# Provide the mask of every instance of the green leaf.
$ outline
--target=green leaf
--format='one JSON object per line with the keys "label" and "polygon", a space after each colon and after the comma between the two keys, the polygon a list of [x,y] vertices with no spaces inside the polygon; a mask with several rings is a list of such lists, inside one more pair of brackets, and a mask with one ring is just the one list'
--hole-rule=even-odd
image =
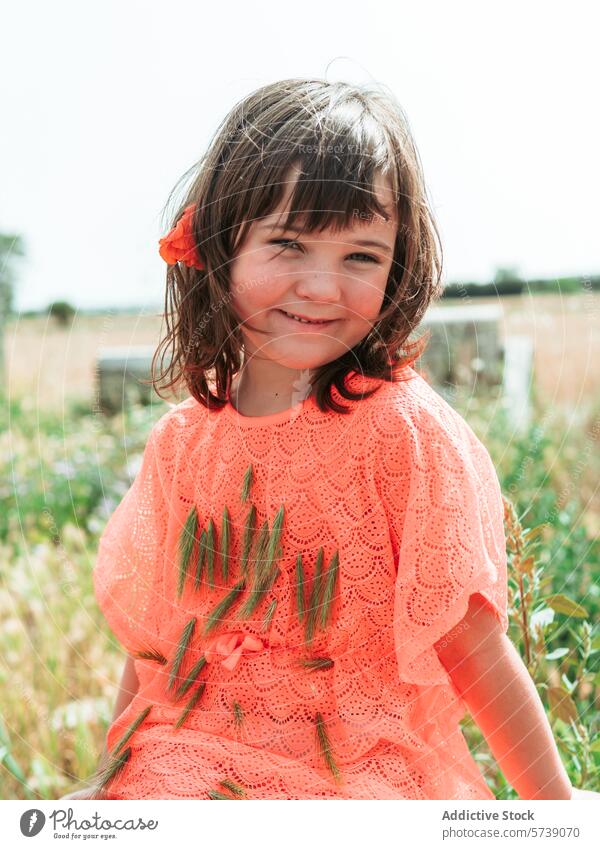
{"label": "green leaf", "polygon": [[558,648],[545,655],[545,660],[555,660],[565,656],[565,655],[569,653],[569,648],[565,647],[561,647],[563,648]]}
{"label": "green leaf", "polygon": [[578,718],[577,708],[570,695],[562,687],[549,687],[547,692],[551,711],[553,715],[568,724],[572,721],[576,722]]}
{"label": "green leaf", "polygon": [[556,594],[544,598],[543,601],[551,608],[557,612],[570,616],[580,618],[587,618],[589,614],[584,607],[563,594]]}
{"label": "green leaf", "polygon": [[536,539],[543,534],[544,530],[544,525],[542,524],[530,529],[523,529],[523,536],[528,543]]}

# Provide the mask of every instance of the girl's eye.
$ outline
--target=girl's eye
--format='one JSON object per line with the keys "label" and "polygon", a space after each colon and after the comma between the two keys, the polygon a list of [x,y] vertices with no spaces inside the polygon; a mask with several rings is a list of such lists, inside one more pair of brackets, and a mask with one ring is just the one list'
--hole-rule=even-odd
{"label": "girl's eye", "polygon": [[275,239],[270,241],[270,244],[280,245],[285,248],[285,247],[289,247],[293,246],[300,247],[298,243],[292,240],[282,239]]}
{"label": "girl's eye", "polygon": [[374,256],[362,253],[354,253],[349,256],[350,259],[360,257],[362,261],[366,260],[374,263],[379,264],[379,260],[377,260]]}
{"label": "girl's eye", "polygon": [[[357,252],[349,255],[347,258],[353,261],[368,262],[379,264],[379,260],[375,256],[363,253]],[[293,247],[301,249],[299,243],[293,240],[283,239],[275,239],[270,241],[270,244],[280,245],[284,248],[289,247]]]}

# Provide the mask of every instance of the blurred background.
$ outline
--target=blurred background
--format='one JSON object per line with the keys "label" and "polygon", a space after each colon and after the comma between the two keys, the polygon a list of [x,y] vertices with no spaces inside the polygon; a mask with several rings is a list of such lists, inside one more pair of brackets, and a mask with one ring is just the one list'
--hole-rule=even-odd
{"label": "blurred background", "polygon": [[[25,2],[5,8],[3,49],[0,58],[4,131],[0,137],[0,387],[0,798],[57,798],[94,771],[110,721],[124,656],[97,609],[90,581],[99,534],[136,474],[148,431],[168,406],[141,383],[160,337],[166,268],[156,249],[168,226],[164,205],[179,178],[199,159],[215,129],[234,103],[253,89],[277,79],[305,76],[384,83],[408,113],[444,247],[444,298],[430,309],[417,335],[432,334],[418,369],[467,420],[492,454],[505,498],[512,636],[535,680],[573,784],[599,791],[600,525],[600,252],[597,205],[600,191],[596,53],[597,11],[594,4],[435,2],[370,3],[235,4],[235,14],[192,2]],[[462,728],[489,785],[499,798],[515,798],[468,717]]]}

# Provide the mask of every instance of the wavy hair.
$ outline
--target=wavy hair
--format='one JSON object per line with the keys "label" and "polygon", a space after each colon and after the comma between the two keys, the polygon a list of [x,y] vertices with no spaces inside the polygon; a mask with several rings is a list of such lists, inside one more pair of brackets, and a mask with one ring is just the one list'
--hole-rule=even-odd
{"label": "wavy hair", "polygon": [[361,216],[388,216],[377,200],[374,184],[378,172],[390,182],[398,221],[393,259],[380,313],[367,336],[342,356],[313,370],[310,383],[321,411],[349,412],[331,396],[332,385],[347,400],[360,400],[376,391],[353,393],[344,382],[351,370],[392,383],[402,379],[401,369],[415,361],[423,352],[430,334],[410,343],[408,338],[420,322],[429,304],[442,295],[442,243],[428,201],[420,160],[404,112],[391,93],[379,86],[350,84],[319,79],[288,79],[263,86],[238,102],[217,129],[204,156],[186,172],[170,194],[163,215],[182,181],[190,182],[169,225],[174,226],[188,205],[195,204],[193,231],[197,249],[206,267],[201,271],[178,262],[167,267],[164,319],[167,327],[152,360],[152,382],[160,398],[164,390],[185,385],[191,395],[211,410],[225,406],[233,378],[243,366],[244,342],[231,301],[229,266],[252,221],[270,214],[282,200],[290,167],[299,166],[301,171],[292,193],[285,225],[290,226],[301,216],[305,231],[337,230],[351,225],[359,209]]}

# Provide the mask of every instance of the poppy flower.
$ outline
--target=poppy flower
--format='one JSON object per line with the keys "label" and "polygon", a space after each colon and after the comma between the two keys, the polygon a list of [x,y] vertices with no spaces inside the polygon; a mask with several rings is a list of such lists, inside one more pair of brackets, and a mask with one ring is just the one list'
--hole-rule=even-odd
{"label": "poppy flower", "polygon": [[200,270],[204,270],[205,266],[198,252],[193,231],[193,218],[196,204],[190,204],[184,211],[177,223],[166,236],[159,240],[159,254],[169,264],[180,262],[189,267],[194,267]]}

